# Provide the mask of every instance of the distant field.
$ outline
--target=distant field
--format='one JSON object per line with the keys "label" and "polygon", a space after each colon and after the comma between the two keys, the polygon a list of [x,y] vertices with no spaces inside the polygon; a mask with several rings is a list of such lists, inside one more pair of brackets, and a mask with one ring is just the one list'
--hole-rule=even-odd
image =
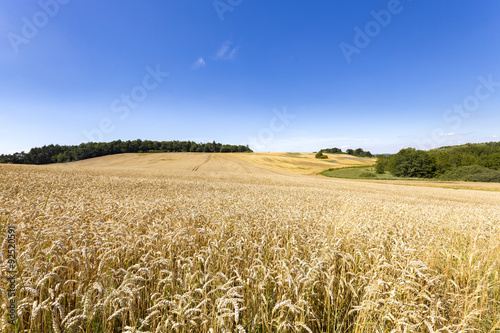
{"label": "distant field", "polygon": [[323,175],[330,177],[350,179],[367,179],[390,180],[394,180],[398,179],[401,180],[401,178],[393,176],[387,172],[383,174],[375,174],[375,167],[353,167],[355,168],[345,167],[347,168],[342,168],[331,170],[326,170],[320,173]]}
{"label": "distant field", "polygon": [[329,159],[321,160],[314,158],[314,154],[306,153],[235,153],[225,154],[217,153],[213,154],[199,153],[156,153],[154,154],[124,154],[112,155],[70,163],[69,165],[82,166],[128,168],[143,168],[164,170],[197,171],[268,174],[275,173],[316,174],[329,168],[339,168],[353,166],[373,165],[377,159],[362,158],[341,154],[329,154]]}
{"label": "distant field", "polygon": [[[314,158],[314,154],[308,153],[229,153],[225,154],[219,153],[212,154],[200,153],[131,153],[112,155],[57,165],[64,168],[83,167],[143,170],[159,171],[202,172],[229,174],[278,175],[318,175],[322,174],[328,176],[349,179],[355,179],[361,181],[384,182],[388,184],[469,189],[474,189],[500,191],[500,185],[491,183],[451,182],[423,181],[393,177],[388,173],[371,178],[360,177],[359,174],[366,171],[372,172],[376,158],[360,158],[343,154],[328,154],[329,159],[323,160]],[[334,171],[324,171],[333,167]]]}
{"label": "distant field", "polygon": [[255,164],[287,172],[299,174],[306,174],[311,175],[319,173],[328,168],[339,168],[351,166],[361,166],[374,165],[377,159],[373,158],[360,158],[343,154],[328,154],[329,159],[316,159],[312,153],[259,153],[243,154],[238,153],[236,154],[230,154],[238,158],[249,162]]}

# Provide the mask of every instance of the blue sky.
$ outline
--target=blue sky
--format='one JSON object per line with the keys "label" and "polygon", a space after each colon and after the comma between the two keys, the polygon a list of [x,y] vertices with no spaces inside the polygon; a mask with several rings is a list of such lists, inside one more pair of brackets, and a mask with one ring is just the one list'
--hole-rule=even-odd
{"label": "blue sky", "polygon": [[410,146],[422,149],[468,142],[500,141],[500,2],[496,0],[472,1],[391,0],[387,1],[286,1],[282,0],[136,1],[54,0],[26,1],[4,0],[0,6],[0,153],[10,153],[48,144],[78,144],[82,142],[138,139],[213,141],[236,144],[248,144],[256,151],[316,151],[324,147],[361,148],[377,153],[391,153]]}

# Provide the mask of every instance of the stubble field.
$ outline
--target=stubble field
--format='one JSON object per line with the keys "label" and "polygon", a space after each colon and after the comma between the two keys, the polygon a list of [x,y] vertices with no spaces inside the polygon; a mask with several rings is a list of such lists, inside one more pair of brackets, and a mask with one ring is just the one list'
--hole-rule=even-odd
{"label": "stubble field", "polygon": [[[500,192],[494,192],[399,186],[286,174],[270,170],[259,172],[212,172],[202,169],[183,171],[171,169],[112,166],[98,168],[80,163],[40,167],[0,165],[0,220],[3,239],[7,239],[7,226],[15,226],[17,267],[16,296],[18,319],[16,326],[8,324],[7,281],[2,282],[2,330],[26,332],[479,332],[494,332],[500,325]],[[7,243],[3,240],[2,277],[7,276]]]}

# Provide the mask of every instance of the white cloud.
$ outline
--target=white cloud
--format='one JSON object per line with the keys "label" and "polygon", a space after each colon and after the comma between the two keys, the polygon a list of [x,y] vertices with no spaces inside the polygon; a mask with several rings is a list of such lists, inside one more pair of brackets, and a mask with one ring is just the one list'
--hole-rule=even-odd
{"label": "white cloud", "polygon": [[193,69],[198,69],[205,66],[206,65],[205,61],[201,56],[193,65]]}
{"label": "white cloud", "polygon": [[438,135],[440,136],[455,136],[459,134],[452,132],[448,133],[442,133]]}
{"label": "white cloud", "polygon": [[227,41],[221,46],[222,47],[218,50],[217,54],[217,58],[224,58],[225,55],[229,49],[231,42]]}
{"label": "white cloud", "polygon": [[233,59],[235,56],[239,48],[234,48],[227,57],[229,59]]}
{"label": "white cloud", "polygon": [[236,54],[239,49],[239,47],[232,47],[232,42],[230,41],[226,41],[222,45],[217,52],[216,57],[217,60],[233,60],[236,55]]}

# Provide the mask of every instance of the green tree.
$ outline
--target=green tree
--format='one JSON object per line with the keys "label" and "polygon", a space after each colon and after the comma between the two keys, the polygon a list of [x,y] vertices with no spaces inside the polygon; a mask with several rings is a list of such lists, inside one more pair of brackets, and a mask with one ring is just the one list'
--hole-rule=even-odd
{"label": "green tree", "polygon": [[338,154],[342,153],[342,150],[339,148],[333,147],[335,148],[329,148],[321,149],[320,152],[325,153]]}
{"label": "green tree", "polygon": [[315,158],[320,159],[326,159],[329,157],[326,155],[324,155],[321,151],[315,154]]}
{"label": "green tree", "polygon": [[377,161],[375,166],[375,170],[377,174],[384,174],[386,170],[388,164],[390,160],[390,157],[385,155],[378,155],[377,157]]}
{"label": "green tree", "polygon": [[428,152],[411,148],[401,149],[397,154],[392,156],[387,166],[388,170],[394,175],[400,177],[415,177],[430,178],[436,176],[436,162],[433,156],[431,156]]}
{"label": "green tree", "polygon": [[358,148],[354,150],[353,155],[356,156],[360,156],[358,157],[364,156],[364,150],[362,148]]}

